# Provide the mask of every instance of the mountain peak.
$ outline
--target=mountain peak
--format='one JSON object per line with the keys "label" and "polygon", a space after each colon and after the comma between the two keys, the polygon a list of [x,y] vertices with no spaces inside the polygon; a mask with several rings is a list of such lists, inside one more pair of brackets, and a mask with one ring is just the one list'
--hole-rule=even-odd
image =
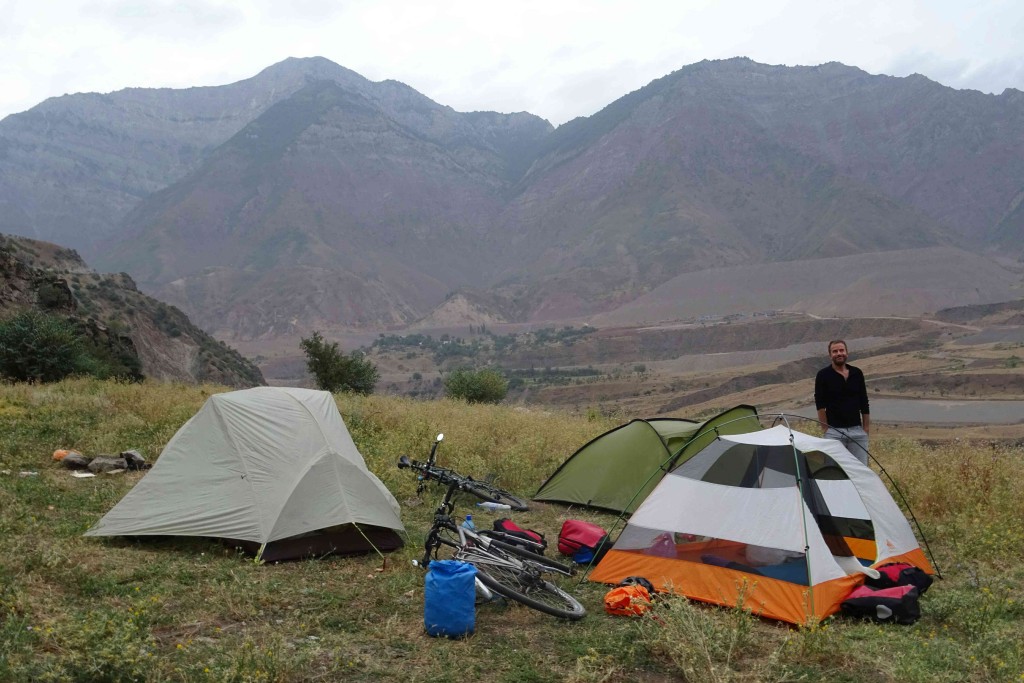
{"label": "mountain peak", "polygon": [[250,80],[263,81],[270,79],[282,79],[289,80],[297,78],[303,78],[308,81],[325,80],[330,80],[350,86],[368,84],[369,80],[357,73],[321,56],[312,57],[289,57],[260,71],[260,72]]}

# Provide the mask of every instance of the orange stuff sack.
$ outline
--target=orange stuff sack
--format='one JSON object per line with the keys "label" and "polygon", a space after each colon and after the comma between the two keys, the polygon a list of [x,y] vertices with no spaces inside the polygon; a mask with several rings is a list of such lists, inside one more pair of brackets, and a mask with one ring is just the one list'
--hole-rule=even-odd
{"label": "orange stuff sack", "polygon": [[612,589],[605,595],[604,602],[605,611],[609,614],[617,616],[640,616],[651,607],[651,596],[647,589],[638,585],[624,585]]}
{"label": "orange stuff sack", "polygon": [[59,450],[55,450],[52,457],[54,461],[60,461],[64,459],[68,455],[74,451],[62,449],[57,449]]}

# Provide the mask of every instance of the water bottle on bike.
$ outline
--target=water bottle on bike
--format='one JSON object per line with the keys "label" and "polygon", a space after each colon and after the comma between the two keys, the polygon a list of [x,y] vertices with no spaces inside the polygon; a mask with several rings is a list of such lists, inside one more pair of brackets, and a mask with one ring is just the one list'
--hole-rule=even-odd
{"label": "water bottle on bike", "polygon": [[471,531],[476,531],[475,523],[473,521],[471,514],[467,514],[464,520],[461,525],[462,527]]}

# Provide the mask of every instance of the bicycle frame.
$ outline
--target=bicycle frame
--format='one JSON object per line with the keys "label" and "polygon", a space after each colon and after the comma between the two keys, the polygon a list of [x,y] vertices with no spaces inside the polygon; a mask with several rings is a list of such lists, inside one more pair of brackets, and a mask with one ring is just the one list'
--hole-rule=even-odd
{"label": "bicycle frame", "polygon": [[[443,545],[453,549],[452,559],[472,564],[478,570],[475,579],[477,594],[489,601],[495,594],[517,601],[530,608],[564,619],[576,620],[585,616],[586,611],[582,604],[571,595],[544,578],[546,573],[556,573],[570,576],[575,572],[573,567],[562,565],[522,547],[495,537],[506,535],[499,531],[482,530],[478,532],[458,524],[452,516],[455,494],[471,483],[460,480],[450,480],[446,493],[435,511],[433,523],[426,537],[422,562],[416,563],[426,570]],[[411,462],[406,459],[399,467],[411,467]]]}
{"label": "bicycle frame", "polygon": [[[457,524],[451,515],[454,508],[453,496],[461,488],[459,482],[451,482],[444,497],[435,512],[433,525],[428,533],[422,563],[424,567],[428,566],[432,555],[443,545],[452,547],[461,558],[475,564],[474,556],[477,560],[494,565],[497,559],[503,565],[522,569],[526,568],[530,560],[507,559],[490,552],[491,540],[504,540],[509,543],[514,539],[499,531],[474,531]],[[542,556],[538,555],[537,563],[543,566],[543,571],[572,575],[571,571],[562,571],[556,567],[544,562]],[[538,551],[542,545],[528,539],[515,538],[515,544],[532,546]],[[457,533],[459,539],[458,543],[442,537],[440,533],[441,529]]]}

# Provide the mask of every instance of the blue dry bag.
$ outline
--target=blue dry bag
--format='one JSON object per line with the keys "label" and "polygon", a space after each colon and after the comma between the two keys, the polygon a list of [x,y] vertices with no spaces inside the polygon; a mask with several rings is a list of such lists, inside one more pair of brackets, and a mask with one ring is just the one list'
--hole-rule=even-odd
{"label": "blue dry bag", "polygon": [[424,624],[428,635],[436,637],[461,638],[471,635],[475,628],[475,587],[476,567],[470,564],[453,560],[435,560],[430,562],[425,584]]}

